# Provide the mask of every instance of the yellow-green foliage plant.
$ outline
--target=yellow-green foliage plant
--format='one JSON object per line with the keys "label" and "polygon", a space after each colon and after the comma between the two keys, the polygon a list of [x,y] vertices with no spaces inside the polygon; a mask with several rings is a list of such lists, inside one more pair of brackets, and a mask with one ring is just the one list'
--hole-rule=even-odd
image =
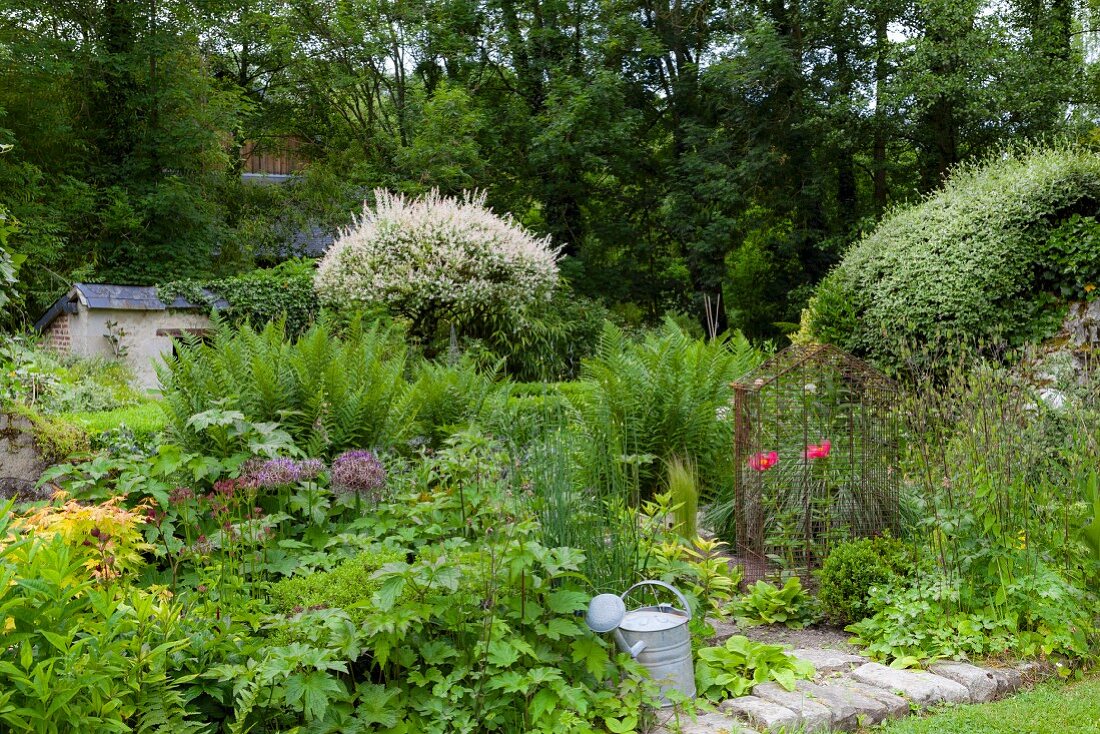
{"label": "yellow-green foliage plant", "polygon": [[130,509],[122,505],[124,497],[118,496],[100,503],[88,504],[69,499],[65,492],[58,492],[50,503],[32,509],[16,518],[14,527],[30,534],[46,537],[56,535],[70,548],[74,557],[80,559],[92,578],[102,581],[113,580],[134,574],[144,566],[145,561],[142,554],[152,550],[152,546],[145,542],[142,532],[147,510],[152,506],[147,500]]}
{"label": "yellow-green foliage plant", "polygon": [[271,587],[271,602],[279,613],[290,616],[315,611],[339,609],[346,613],[351,621],[357,625],[363,623],[371,612],[370,599],[381,585],[374,575],[387,564],[405,560],[405,554],[391,549],[381,549],[364,552],[344,562],[332,570],[284,579]]}

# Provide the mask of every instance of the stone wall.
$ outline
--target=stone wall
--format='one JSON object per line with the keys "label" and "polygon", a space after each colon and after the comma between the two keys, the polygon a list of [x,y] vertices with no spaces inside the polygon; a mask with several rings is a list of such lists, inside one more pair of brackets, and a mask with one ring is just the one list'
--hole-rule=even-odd
{"label": "stone wall", "polygon": [[1095,347],[1100,343],[1100,300],[1090,302],[1078,302],[1070,305],[1062,329],[1074,348]]}
{"label": "stone wall", "polygon": [[22,416],[0,413],[0,498],[6,499],[12,497],[24,500],[40,499],[47,495],[34,488],[46,466],[35,447],[29,421]]}

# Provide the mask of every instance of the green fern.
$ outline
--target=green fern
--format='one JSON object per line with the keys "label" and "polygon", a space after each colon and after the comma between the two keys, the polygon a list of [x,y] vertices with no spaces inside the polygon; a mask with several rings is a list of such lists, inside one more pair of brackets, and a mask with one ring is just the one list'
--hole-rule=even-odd
{"label": "green fern", "polygon": [[730,399],[729,383],[757,364],[762,356],[739,334],[705,343],[689,336],[673,320],[669,320],[639,343],[631,340],[618,328],[607,324],[594,357],[584,362],[581,378],[592,386],[590,390],[574,395],[573,401],[582,418],[583,429],[588,440],[581,465],[586,467],[588,485],[607,488],[620,496],[651,496],[664,482],[661,462],[676,456],[692,456],[697,464],[701,496],[712,500],[732,479],[731,457],[732,425],[722,414]]}
{"label": "green fern", "polygon": [[170,681],[164,674],[156,676],[147,676],[143,678],[136,704],[136,722],[133,727],[134,734],[207,734],[213,731],[212,727],[190,719],[190,714],[187,709],[187,700],[178,687],[180,681]]}
{"label": "green fern", "polygon": [[338,336],[326,320],[321,320],[294,342],[286,336],[282,323],[270,323],[259,333],[246,325],[238,330],[220,322],[209,345],[186,339],[178,350],[178,358],[165,363],[159,371],[170,428],[176,439],[193,451],[212,451],[209,441],[186,425],[191,416],[217,406],[241,411],[250,421],[277,422],[291,435],[297,445],[319,456],[330,456],[349,448],[390,446],[406,438],[415,418],[415,402],[406,399],[408,384],[405,378],[407,357],[403,339],[391,328],[354,321]]}

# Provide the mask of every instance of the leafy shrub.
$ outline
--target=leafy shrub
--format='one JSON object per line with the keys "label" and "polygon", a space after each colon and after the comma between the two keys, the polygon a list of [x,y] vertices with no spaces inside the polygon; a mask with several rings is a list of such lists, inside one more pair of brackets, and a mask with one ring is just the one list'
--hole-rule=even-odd
{"label": "leafy shrub", "polygon": [[1071,586],[1050,569],[1037,568],[1006,588],[1004,599],[998,606],[977,606],[969,598],[973,592],[963,579],[950,579],[936,573],[911,586],[900,580],[889,586],[874,588],[869,605],[874,614],[847,627],[855,636],[853,642],[864,647],[867,654],[880,659],[913,662],[937,658],[979,657],[1008,654],[1017,657],[1046,657],[1054,655],[1076,659],[1089,658],[1096,640],[1094,613],[1096,596]]}
{"label": "leafy shrub", "polygon": [[819,609],[814,599],[804,590],[798,577],[790,577],[781,589],[764,581],[757,581],[748,592],[732,604],[732,611],[738,623],[743,625],[780,624],[792,629],[800,629],[815,622],[819,615]]}
{"label": "leafy shrub", "polygon": [[860,539],[840,543],[832,549],[818,573],[818,598],[825,616],[832,622],[843,626],[863,619],[871,614],[870,595],[873,588],[892,584],[901,576],[908,575],[908,558],[903,544],[892,538],[884,536],[871,539]]}
{"label": "leafy shrub", "polygon": [[491,365],[502,359],[505,372],[514,379],[528,381],[551,381],[577,378],[583,360],[595,352],[608,312],[601,304],[573,293],[567,286],[561,286],[555,290],[551,299],[539,299],[522,308],[510,309],[458,320],[455,324],[464,351],[474,354],[483,365]]}
{"label": "leafy shrub", "polygon": [[651,496],[664,482],[661,462],[676,456],[693,459],[698,469],[700,496],[712,499],[718,488],[731,485],[731,458],[732,424],[719,418],[729,399],[728,383],[759,362],[759,353],[740,335],[708,342],[691,338],[672,321],[635,343],[614,325],[606,324],[596,354],[582,365],[582,380],[587,386],[570,397],[581,416],[580,430],[586,438],[586,455],[581,461],[586,473],[584,480],[588,485],[613,488],[621,496]]}
{"label": "leafy shrub", "polygon": [[273,585],[270,592],[272,604],[278,612],[289,615],[322,609],[342,609],[353,623],[360,624],[366,619],[371,610],[370,601],[372,595],[381,585],[374,577],[374,573],[390,562],[405,561],[405,554],[392,550],[374,550],[361,553],[342,563],[334,569],[285,579]]}
{"label": "leafy shrub", "polygon": [[250,324],[255,328],[260,329],[269,322],[284,319],[286,331],[293,335],[301,334],[317,319],[320,309],[319,302],[313,288],[314,262],[308,259],[287,261],[269,269],[258,269],[236,277],[212,281],[208,288],[226,300],[230,306],[225,315],[233,320]]}
{"label": "leafy shrub", "polygon": [[376,190],[374,208],[365,205],[362,218],[340,236],[321,261],[315,285],[323,303],[339,308],[349,304],[380,305],[412,320],[414,336],[431,337],[442,320],[466,316],[497,314],[524,306],[549,295],[558,279],[557,257],[548,240],[535,238],[509,217],[499,217],[485,207],[485,194],[468,194],[461,200],[439,195],[437,190],[415,201],[383,190]]}
{"label": "leafy shrub", "polygon": [[407,385],[404,379],[407,351],[396,332],[378,325],[366,326],[356,319],[338,338],[324,322],[315,325],[293,342],[278,325],[270,324],[259,333],[246,325],[237,332],[222,323],[209,344],[192,343],[158,370],[170,431],[190,450],[213,450],[212,440],[197,429],[192,417],[214,409],[238,411],[245,420],[256,422],[277,422],[292,436],[295,443],[313,456],[331,456],[345,449],[390,446],[406,437],[415,416],[406,400]]}
{"label": "leafy shrub", "polygon": [[727,639],[722,646],[702,648],[697,652],[696,671],[696,684],[700,695],[713,701],[721,701],[748,694],[755,685],[774,681],[788,691],[794,690],[797,680],[813,678],[815,671],[811,664],[787,654],[782,645],[771,645],[754,642],[743,636],[735,635]]}
{"label": "leafy shrub", "polygon": [[169,731],[187,734],[209,730],[190,718],[174,658],[191,643],[181,624],[182,609],[162,595],[125,585],[102,588],[87,574],[82,553],[60,535],[12,536],[3,518],[0,533],[0,604],[5,620],[0,627],[0,645],[11,653],[0,670],[3,704],[0,711],[4,731],[27,733],[67,731]]}
{"label": "leafy shrub", "polygon": [[1095,216],[1100,198],[1100,160],[1090,151],[1067,147],[1013,151],[985,163],[959,168],[942,190],[921,203],[894,211],[848,252],[841,263],[825,278],[803,317],[804,327],[810,336],[897,364],[903,359],[899,346],[936,336],[974,342],[1021,342],[1034,337],[1050,326],[1046,318],[1052,294],[1077,293],[1092,272],[1077,272],[1078,264],[1096,261],[1098,254],[1092,239],[1077,242],[1067,250],[1069,230],[1057,230],[1061,222],[1075,214]]}

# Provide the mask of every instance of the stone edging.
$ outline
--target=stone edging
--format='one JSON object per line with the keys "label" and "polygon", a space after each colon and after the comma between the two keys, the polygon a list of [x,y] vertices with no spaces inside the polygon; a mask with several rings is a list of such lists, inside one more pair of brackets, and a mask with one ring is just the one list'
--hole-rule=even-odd
{"label": "stone edging", "polygon": [[1014,667],[990,668],[954,661],[942,661],[931,664],[927,671],[895,669],[870,661],[864,657],[838,651],[817,649],[797,649],[788,653],[814,665],[817,671],[814,681],[800,681],[794,691],[787,691],[774,683],[757,684],[750,695],[721,702],[717,711],[699,715],[695,721],[682,721],[677,728],[674,716],[666,715],[656,734],[747,734],[850,731],[942,704],[983,703],[1011,694],[1020,688],[1053,674],[1052,666],[1036,663],[1025,663]]}

